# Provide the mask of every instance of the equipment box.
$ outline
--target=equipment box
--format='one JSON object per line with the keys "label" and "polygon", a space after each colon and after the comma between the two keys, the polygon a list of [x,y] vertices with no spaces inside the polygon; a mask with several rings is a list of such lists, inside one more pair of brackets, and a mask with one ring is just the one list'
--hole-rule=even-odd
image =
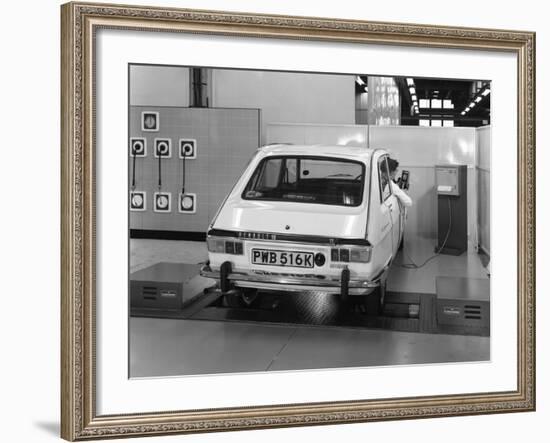
{"label": "equipment box", "polygon": [[484,279],[462,278],[452,277],[437,277],[436,282],[437,304],[437,322],[439,326],[444,325],[453,326],[463,328],[466,332],[470,328],[479,328],[488,329],[490,326],[490,279]]}

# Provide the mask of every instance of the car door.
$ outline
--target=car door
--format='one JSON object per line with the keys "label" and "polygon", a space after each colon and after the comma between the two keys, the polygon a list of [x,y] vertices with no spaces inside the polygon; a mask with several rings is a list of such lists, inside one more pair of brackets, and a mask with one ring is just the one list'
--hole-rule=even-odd
{"label": "car door", "polygon": [[[384,234],[389,236],[390,240],[387,244],[387,250],[384,255],[389,258],[394,256],[399,244],[401,224],[400,217],[400,210],[397,198],[392,192],[391,179],[389,172],[388,162],[387,164],[388,155],[382,155],[378,160],[378,165],[380,197],[380,201],[381,215],[388,225],[390,226],[384,230]],[[387,232],[388,228],[391,232]]]}
{"label": "car door", "polygon": [[385,201],[391,193],[391,191],[388,186],[389,182],[389,176],[385,156],[382,155],[376,159],[376,175],[378,187],[378,195],[373,195],[373,207],[375,215],[373,222],[373,226],[372,238],[378,238],[375,255],[376,267],[382,267],[386,265],[392,253],[392,222],[390,209]]}

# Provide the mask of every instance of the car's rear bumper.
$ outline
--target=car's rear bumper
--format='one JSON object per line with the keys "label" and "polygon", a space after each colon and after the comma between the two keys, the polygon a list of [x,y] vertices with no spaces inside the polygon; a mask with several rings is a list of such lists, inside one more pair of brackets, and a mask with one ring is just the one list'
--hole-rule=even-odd
{"label": "car's rear bumper", "polygon": [[[228,273],[226,277],[229,282],[235,286],[268,290],[293,291],[322,291],[328,293],[341,294],[343,282],[341,278],[330,278],[323,276],[296,274],[274,273],[247,271],[235,269]],[[347,282],[347,290],[350,295],[364,295],[368,294],[378,287],[387,270],[386,269],[375,278],[371,280],[351,279]],[[203,266],[200,272],[202,276],[218,280],[222,279],[220,271],[213,271],[208,264]]]}

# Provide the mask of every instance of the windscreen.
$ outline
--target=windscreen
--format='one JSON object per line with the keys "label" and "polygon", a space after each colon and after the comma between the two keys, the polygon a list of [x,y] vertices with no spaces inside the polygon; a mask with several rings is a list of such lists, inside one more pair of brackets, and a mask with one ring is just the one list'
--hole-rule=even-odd
{"label": "windscreen", "polygon": [[271,157],[262,160],[257,167],[246,187],[242,197],[248,200],[259,200],[282,201],[347,206],[360,206],[363,196],[365,168],[362,163],[343,159],[316,157],[291,156]]}

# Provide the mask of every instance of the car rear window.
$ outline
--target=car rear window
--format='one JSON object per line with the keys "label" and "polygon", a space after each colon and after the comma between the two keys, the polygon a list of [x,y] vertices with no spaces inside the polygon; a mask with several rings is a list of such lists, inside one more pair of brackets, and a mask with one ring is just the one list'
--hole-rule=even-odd
{"label": "car rear window", "polygon": [[365,165],[359,162],[338,158],[299,156],[280,156],[263,159],[257,166],[242,195],[242,199],[255,200],[284,201],[347,206],[358,206],[362,203],[364,185]]}

